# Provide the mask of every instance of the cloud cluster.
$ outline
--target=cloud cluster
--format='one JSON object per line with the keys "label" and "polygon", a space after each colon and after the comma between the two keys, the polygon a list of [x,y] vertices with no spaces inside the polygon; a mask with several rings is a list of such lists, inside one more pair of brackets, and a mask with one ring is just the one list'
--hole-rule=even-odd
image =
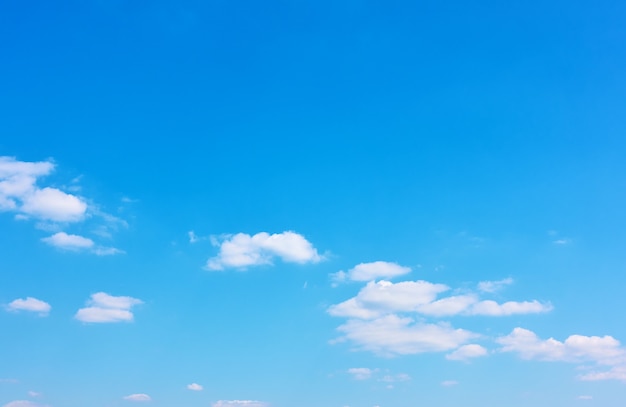
{"label": "cloud cluster", "polygon": [[85,217],[87,209],[87,203],[80,197],[64,192],[57,188],[47,187],[41,188],[36,185],[39,178],[49,175],[54,169],[54,163],[50,161],[36,162],[28,162],[18,161],[13,157],[2,156],[0,160],[0,210],[13,211],[23,215],[46,221],[59,222],[76,222],[81,220]]}
{"label": "cloud cluster", "polygon": [[51,308],[50,304],[38,299],[32,297],[28,297],[25,299],[16,299],[7,305],[7,309],[10,311],[26,311],[33,312],[37,313],[42,316],[46,316],[50,313]]}
{"label": "cloud cluster", "polygon": [[615,380],[626,381],[626,349],[622,347],[619,341],[611,336],[595,336],[571,335],[562,342],[553,338],[542,340],[534,332],[517,326],[510,334],[496,339],[501,346],[500,351],[517,353],[522,359],[546,361],[554,361],[576,363],[593,363],[596,367],[603,366],[610,366],[609,370],[595,371],[580,375],[579,379],[584,381]]}
{"label": "cloud cluster", "polygon": [[207,270],[223,270],[227,268],[236,268],[243,269],[250,266],[272,264],[275,258],[280,258],[283,262],[303,264],[308,263],[317,263],[323,259],[311,243],[301,235],[291,231],[286,231],[281,233],[271,234],[261,232],[254,235],[239,233],[228,237],[221,241],[212,238],[212,243],[220,249],[218,255],[208,260],[206,266]]}
{"label": "cloud cluster", "polygon": [[87,307],[79,309],[75,316],[79,321],[91,323],[131,322],[134,318],[131,308],[136,305],[142,304],[142,300],[126,296],[112,296],[103,292],[99,292],[91,295],[91,299],[87,301]]}
{"label": "cloud cluster", "polygon": [[[72,194],[51,186],[39,186],[37,182],[54,172],[55,164],[51,161],[32,162],[18,161],[14,157],[0,156],[0,211],[16,213],[16,219],[24,220],[33,219],[39,221],[38,225],[40,229],[56,231],[78,222],[82,222],[89,218],[97,218],[104,221],[104,225],[100,225],[97,233],[110,237],[109,228],[116,228],[120,225],[127,225],[124,221],[101,211],[96,207],[88,204],[85,198]],[[96,245],[93,240],[86,237],[61,231],[42,239],[43,243],[68,251],[86,251],[99,255],[108,255],[124,253],[120,250],[112,247],[105,247]]]}
{"label": "cloud cluster", "polygon": [[[327,310],[330,315],[348,319],[336,329],[342,334],[332,342],[348,342],[356,349],[370,351],[380,355],[390,356],[431,352],[453,351],[445,357],[449,360],[466,360],[487,355],[487,349],[477,344],[467,344],[471,339],[478,338],[478,334],[462,329],[456,329],[444,321],[426,322],[424,318],[437,318],[455,316],[501,316],[549,312],[553,307],[548,303],[543,303],[536,300],[519,302],[511,301],[500,303],[490,300],[481,299],[478,293],[472,292],[439,297],[452,289],[446,285],[421,280],[413,281],[403,281],[395,283],[385,280],[371,280],[353,297],[338,304],[331,305]],[[493,292],[513,281],[505,280],[479,283],[480,291]],[[376,276],[375,272],[363,273],[362,278]],[[381,263],[370,263],[378,265],[372,269],[382,270]]]}

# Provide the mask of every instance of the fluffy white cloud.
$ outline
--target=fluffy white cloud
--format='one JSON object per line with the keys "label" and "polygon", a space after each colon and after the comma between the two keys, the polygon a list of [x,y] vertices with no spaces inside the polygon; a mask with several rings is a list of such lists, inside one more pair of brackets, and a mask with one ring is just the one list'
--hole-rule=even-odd
{"label": "fluffy white cloud", "polygon": [[377,354],[388,356],[446,351],[456,348],[478,335],[465,330],[452,328],[449,324],[443,323],[433,324],[415,323],[413,319],[400,317],[392,314],[372,320],[363,320],[351,319],[336,329],[343,334],[333,342],[349,342],[354,344],[357,349],[371,351]]}
{"label": "fluffy white cloud", "polygon": [[54,170],[54,165],[51,161],[39,162],[28,162],[18,161],[13,157],[2,156],[0,160],[0,210],[10,210],[47,221],[62,222],[74,222],[82,220],[86,216],[87,205],[84,200],[74,195],[66,193],[56,188],[47,187],[41,188],[36,185],[38,178],[48,175]]}
{"label": "fluffy white cloud", "polygon": [[132,312],[130,311],[132,307],[144,303],[140,300],[135,298],[124,296],[112,296],[102,292],[92,294],[91,298],[87,303],[88,307],[82,308],[77,311],[75,318],[83,322],[97,323],[120,322],[128,322],[132,321],[134,317]]}
{"label": "fluffy white cloud", "polygon": [[47,303],[41,300],[32,297],[28,297],[25,299],[16,299],[8,304],[7,308],[11,311],[25,311],[36,312],[43,316],[48,315],[52,307]]}
{"label": "fluffy white cloud", "polygon": [[137,401],[142,402],[151,401],[151,397],[149,395],[145,394],[133,394],[123,397],[124,400],[133,401]]}
{"label": "fluffy white cloud", "polygon": [[238,233],[220,242],[213,238],[213,243],[220,248],[218,255],[208,260],[206,268],[210,270],[222,270],[226,268],[242,268],[259,265],[272,264],[273,259],[277,257],[285,262],[298,263],[302,264],[320,262],[322,258],[312,244],[301,235],[291,231],[269,235],[265,232],[258,233],[252,236],[244,233]]}
{"label": "fluffy white cloud", "polygon": [[460,347],[451,353],[446,355],[446,359],[451,360],[460,361],[464,361],[473,358],[484,356],[488,353],[486,349],[480,345],[476,344],[469,344]]}
{"label": "fluffy white cloud", "polygon": [[75,250],[86,249],[90,248],[94,246],[94,242],[90,239],[78,235],[68,234],[64,232],[59,232],[51,236],[42,239],[45,243],[58,248],[68,250]]}
{"label": "fluffy white cloud", "polygon": [[42,404],[31,401],[25,400],[18,400],[7,403],[2,407],[46,407],[48,406]]}
{"label": "fluffy white cloud", "polygon": [[194,391],[201,391],[203,390],[203,386],[196,383],[192,383],[188,385],[187,384],[187,389]]}
{"label": "fluffy white cloud", "polygon": [[500,280],[494,281],[483,281],[478,284],[478,290],[484,292],[493,293],[498,291],[502,289],[506,286],[512,284],[514,281],[511,277]]}
{"label": "fluffy white cloud", "polygon": [[347,372],[352,375],[355,380],[365,380],[370,379],[372,375],[374,372],[374,370],[367,368],[351,368],[347,370]]}
{"label": "fluffy white cloud", "polygon": [[212,404],[212,407],[267,407],[269,404],[265,402],[250,400],[220,400]]}
{"label": "fluffy white cloud", "polygon": [[610,336],[594,336],[572,335],[562,342],[552,338],[545,340],[540,339],[534,332],[518,327],[513,330],[509,335],[497,338],[496,342],[500,344],[502,352],[514,352],[519,354],[521,358],[548,361],[583,362],[593,361],[600,364],[611,365],[625,362],[626,352],[621,346],[619,341]]}
{"label": "fluffy white cloud", "polygon": [[449,286],[422,281],[409,281],[394,283],[384,280],[376,282],[371,281],[354,297],[328,308],[328,313],[333,316],[350,318],[371,319],[387,314],[402,312],[409,312],[438,317],[457,315],[473,315],[500,316],[546,312],[552,309],[551,304],[544,304],[537,301],[514,302],[512,301],[501,304],[490,300],[480,301],[477,295],[473,294],[457,295],[436,300],[437,295],[449,290]]}
{"label": "fluffy white cloud", "polygon": [[375,261],[377,262],[361,263],[346,272],[340,271],[331,275],[333,281],[338,282],[347,280],[354,281],[371,281],[380,278],[391,278],[403,275],[412,271],[409,267],[400,266],[396,263],[381,261]]}

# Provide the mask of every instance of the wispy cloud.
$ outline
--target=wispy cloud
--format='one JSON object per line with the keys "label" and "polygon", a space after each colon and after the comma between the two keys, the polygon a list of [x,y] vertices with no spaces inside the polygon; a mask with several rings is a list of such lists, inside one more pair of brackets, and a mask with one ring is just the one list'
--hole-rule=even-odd
{"label": "wispy cloud", "polygon": [[513,284],[514,280],[511,277],[500,280],[494,281],[483,281],[478,284],[478,290],[482,292],[493,293],[501,290],[505,287],[509,285]]}
{"label": "wispy cloud", "polygon": [[48,407],[47,405],[41,404],[36,402],[25,400],[18,400],[7,403],[2,407]]}
{"label": "wispy cloud", "polygon": [[146,394],[142,393],[137,393],[139,394],[133,394],[126,396],[123,397],[124,400],[139,402],[145,402],[150,401],[152,400],[150,396]]}
{"label": "wispy cloud", "polygon": [[334,283],[338,283],[346,281],[362,281],[360,282],[371,281],[380,278],[391,278],[407,274],[407,273],[411,272],[411,268],[399,265],[396,263],[381,261],[375,261],[377,262],[365,263],[361,263],[346,272],[340,271],[331,275],[331,278]]}
{"label": "wispy cloud", "polygon": [[75,318],[83,322],[96,323],[129,322],[133,321],[134,316],[131,311],[131,307],[144,303],[140,300],[132,297],[122,296],[112,296],[103,292],[100,292],[92,295],[90,300],[87,303],[88,307],[82,308],[75,314]]}
{"label": "wispy cloud", "polygon": [[58,232],[51,236],[41,239],[44,243],[62,250],[73,251],[87,251],[100,256],[105,256],[125,253],[122,250],[112,247],[97,246],[91,239],[78,235],[72,234],[68,234],[64,232]]}
{"label": "wispy cloud", "polygon": [[228,237],[221,241],[213,238],[213,244],[219,247],[218,255],[208,260],[206,266],[207,270],[223,270],[227,268],[237,268],[241,269],[251,266],[272,264],[275,258],[280,258],[283,262],[304,264],[305,263],[316,263],[323,259],[311,243],[303,236],[291,231],[287,231],[282,233],[270,234],[263,232],[252,235],[241,233]]}
{"label": "wispy cloud", "polygon": [[37,313],[42,316],[46,316],[50,313],[51,308],[50,304],[41,300],[32,297],[28,297],[24,299],[16,299],[7,305],[7,309],[10,311],[26,311],[33,312]]}
{"label": "wispy cloud", "polygon": [[461,361],[466,361],[470,359],[485,356],[488,354],[487,349],[477,344],[469,344],[460,347],[451,353],[446,355],[446,359],[450,360]]}
{"label": "wispy cloud", "polygon": [[369,368],[351,368],[346,371],[356,380],[366,380],[371,378],[373,373],[377,371]]}
{"label": "wispy cloud", "polygon": [[441,385],[445,387],[450,387],[455,386],[459,384],[459,382],[455,380],[446,380],[441,382]]}

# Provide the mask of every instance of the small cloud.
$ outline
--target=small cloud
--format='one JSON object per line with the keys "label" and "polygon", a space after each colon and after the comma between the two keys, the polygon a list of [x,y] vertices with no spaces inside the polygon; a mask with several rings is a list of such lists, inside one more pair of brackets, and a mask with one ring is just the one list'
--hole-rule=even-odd
{"label": "small cloud", "polygon": [[402,373],[394,375],[389,374],[384,376],[379,380],[382,382],[392,383],[395,382],[402,382],[409,381],[412,379],[411,378],[408,374]]}
{"label": "small cloud", "polygon": [[194,231],[190,231],[188,232],[189,242],[193,244],[194,243],[198,242],[200,239],[195,233]]}
{"label": "small cloud", "polygon": [[459,382],[455,380],[446,380],[441,382],[441,385],[445,387],[450,387],[455,386],[459,384]]}
{"label": "small cloud", "polygon": [[132,395],[124,396],[123,398],[124,400],[140,402],[144,402],[151,401],[151,397],[149,395],[145,394],[130,394]]}
{"label": "small cloud", "polygon": [[396,263],[381,261],[374,261],[376,262],[365,263],[361,263],[346,272],[340,271],[331,275],[332,280],[337,283],[347,280],[354,281],[362,281],[360,282],[371,281],[380,278],[391,278],[407,274],[407,273],[411,272],[411,268],[399,265]]}
{"label": "small cloud", "polygon": [[138,199],[134,199],[125,196],[121,198],[121,202],[126,203],[135,203],[139,201]]}
{"label": "small cloud", "polygon": [[483,281],[478,284],[478,290],[484,292],[493,293],[499,291],[505,287],[505,286],[513,284],[514,280],[511,277],[500,280],[494,281]]}
{"label": "small cloud", "polygon": [[187,389],[194,391],[201,391],[203,390],[203,386],[196,383],[192,383],[188,385],[187,384]]}
{"label": "small cloud", "polygon": [[87,303],[88,307],[82,308],[77,311],[75,318],[82,322],[97,323],[122,322],[131,322],[134,317],[133,313],[130,311],[132,307],[144,303],[140,300],[135,298],[124,296],[112,296],[103,292],[100,292],[92,295],[90,300]]}
{"label": "small cloud", "polygon": [[461,361],[465,361],[471,358],[486,356],[488,352],[485,348],[477,344],[468,344],[460,347],[453,352],[445,356],[447,360]]}
{"label": "small cloud", "polygon": [[125,251],[118,249],[114,247],[98,247],[93,250],[93,253],[97,255],[98,256],[107,256],[121,254],[125,254]]}
{"label": "small cloud", "polygon": [[44,242],[52,246],[65,250],[77,250],[86,249],[90,248],[94,246],[93,240],[78,235],[68,234],[64,232],[59,232],[47,238],[40,239]]}
{"label": "small cloud", "polygon": [[577,399],[582,400],[592,400],[593,398],[592,396],[588,395],[581,395],[577,397]]}
{"label": "small cloud", "polygon": [[291,231],[286,231],[281,233],[273,234],[262,232],[252,235],[241,233],[231,236],[220,242],[217,238],[211,239],[212,243],[220,248],[218,255],[207,260],[206,269],[214,271],[229,268],[244,269],[249,266],[268,265],[272,264],[274,258],[280,258],[283,262],[304,264],[309,263],[316,263],[324,259],[304,236]]}
{"label": "small cloud", "polygon": [[0,383],[16,384],[20,382],[16,379],[6,378],[0,378]]}
{"label": "small cloud", "polygon": [[553,241],[553,243],[557,245],[567,245],[571,243],[571,239],[558,239]]}
{"label": "small cloud", "polygon": [[42,316],[47,316],[51,309],[51,306],[47,303],[41,300],[32,297],[28,297],[25,299],[17,299],[9,303],[7,307],[9,311],[24,311],[35,312]]}
{"label": "small cloud", "polygon": [[374,370],[367,368],[350,368],[347,372],[352,375],[355,380],[366,380],[370,379],[372,375],[376,370]]}
{"label": "small cloud", "polygon": [[29,396],[34,398],[42,396],[41,395],[41,393],[37,392],[30,390],[32,391],[28,391],[28,394]]}

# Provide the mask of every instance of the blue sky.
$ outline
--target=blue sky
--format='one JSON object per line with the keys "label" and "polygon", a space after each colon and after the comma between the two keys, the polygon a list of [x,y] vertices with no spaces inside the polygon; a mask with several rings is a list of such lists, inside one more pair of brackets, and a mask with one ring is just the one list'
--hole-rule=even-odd
{"label": "blue sky", "polygon": [[569,1],[508,3],[328,1],[103,1],[35,2],[8,0],[0,6],[0,407],[120,407],[129,406],[242,407],[569,406],[619,407],[626,396],[626,327],[623,323],[626,280],[626,55],[626,3]]}

